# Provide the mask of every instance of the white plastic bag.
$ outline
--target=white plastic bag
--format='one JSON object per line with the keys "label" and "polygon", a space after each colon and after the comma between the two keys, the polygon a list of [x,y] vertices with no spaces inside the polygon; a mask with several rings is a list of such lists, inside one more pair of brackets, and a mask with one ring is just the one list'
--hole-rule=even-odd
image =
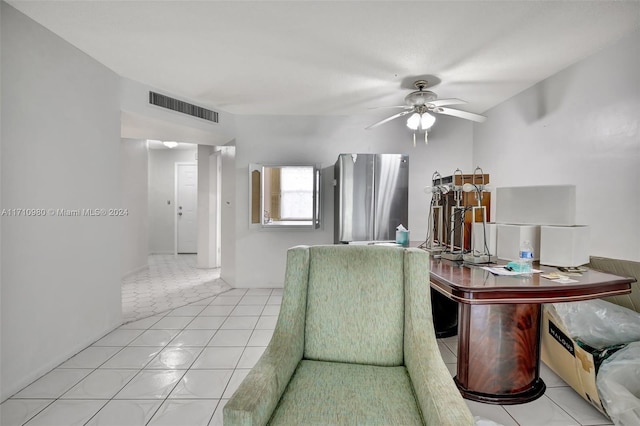
{"label": "white plastic bag", "polygon": [[612,355],[602,363],[596,377],[596,384],[603,406],[615,424],[621,426],[635,426],[640,425],[640,342],[634,342]]}
{"label": "white plastic bag", "polygon": [[629,309],[603,300],[596,299],[585,301],[553,304],[553,305],[572,338],[579,340],[596,349],[603,349],[608,347],[640,340],[640,314]]}

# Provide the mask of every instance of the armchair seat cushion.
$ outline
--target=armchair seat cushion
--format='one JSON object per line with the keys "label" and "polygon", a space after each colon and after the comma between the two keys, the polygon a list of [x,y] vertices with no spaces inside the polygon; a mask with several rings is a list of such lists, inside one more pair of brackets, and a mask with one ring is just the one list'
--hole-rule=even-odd
{"label": "armchair seat cushion", "polygon": [[307,360],[301,360],[268,424],[278,425],[422,425],[423,421],[415,398],[409,374],[404,366],[390,367]]}

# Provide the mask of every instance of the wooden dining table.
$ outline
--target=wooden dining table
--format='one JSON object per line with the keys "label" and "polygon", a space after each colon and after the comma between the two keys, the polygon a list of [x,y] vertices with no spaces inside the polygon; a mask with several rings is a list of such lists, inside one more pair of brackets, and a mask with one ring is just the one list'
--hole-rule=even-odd
{"label": "wooden dining table", "polygon": [[[532,401],[544,394],[545,384],[539,375],[541,318],[542,304],[579,301],[615,295],[630,293],[634,278],[623,277],[588,269],[579,276],[570,276],[571,282],[558,282],[542,277],[540,273],[535,273],[530,277],[496,275],[477,265],[468,266],[459,262],[431,258],[430,284],[432,288],[458,303],[458,333],[457,374],[454,379],[463,396],[467,399],[493,404],[517,404]],[[533,265],[544,273],[558,272],[557,268]]]}

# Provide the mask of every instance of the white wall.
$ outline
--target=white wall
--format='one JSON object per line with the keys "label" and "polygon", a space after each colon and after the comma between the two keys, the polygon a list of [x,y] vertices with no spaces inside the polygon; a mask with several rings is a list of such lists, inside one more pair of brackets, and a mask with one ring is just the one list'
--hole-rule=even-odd
{"label": "white wall", "polygon": [[122,208],[126,210],[126,215],[122,217],[121,266],[121,275],[124,276],[138,271],[148,266],[148,152],[146,140],[128,139],[122,139],[121,152],[121,188]]}
{"label": "white wall", "polygon": [[221,156],[222,174],[221,190],[222,194],[221,219],[222,226],[221,231],[221,278],[231,286],[235,286],[236,280],[236,183],[236,165],[235,167],[236,152],[235,141],[232,141],[230,144],[220,147]]}
{"label": "white wall", "polygon": [[488,121],[474,125],[474,162],[479,164],[489,173],[494,187],[505,186],[559,184],[575,184],[577,189],[577,222],[591,226],[591,254],[640,261],[640,102],[640,33],[636,32],[618,43],[554,75],[488,112]]}
{"label": "white wall", "polygon": [[196,163],[197,145],[189,149],[149,149],[149,202],[148,206],[149,218],[149,241],[148,250],[150,254],[172,254],[175,250],[175,220],[176,216],[175,203],[175,163],[180,162]]}
{"label": "white wall", "polygon": [[[437,169],[444,176],[452,174],[456,168],[471,172],[472,126],[467,121],[440,116],[430,136],[429,146],[419,143],[415,149],[412,145],[412,134],[401,119],[371,130],[363,129],[381,117],[366,116],[348,117],[278,116],[237,116],[236,121],[237,126],[236,153],[236,215],[236,276],[233,285],[237,287],[270,287],[283,285],[287,249],[298,244],[333,244],[333,166],[340,153],[409,153],[409,226],[412,240],[423,240],[426,235],[429,198],[423,192],[424,186],[429,185],[431,176]],[[249,229],[248,163],[294,164],[299,163],[320,164],[323,168],[323,229],[314,231],[300,230],[261,230]],[[223,261],[226,255],[227,247],[223,246]]]}
{"label": "white wall", "polygon": [[[2,248],[0,243],[0,321],[2,320],[2,287],[3,283],[2,278]],[[2,328],[0,324],[0,366],[2,366],[2,352],[3,354],[2,345]],[[2,200],[1,192],[2,184],[2,177],[0,172],[0,212],[4,207]],[[0,142],[0,166],[2,163],[2,145]],[[2,124],[1,103],[0,106],[0,129],[2,129]],[[3,8],[0,6],[0,24],[2,21],[2,12]],[[2,98],[2,84],[0,84],[0,101]],[[2,241],[2,226],[0,226],[0,242]],[[4,399],[2,392],[0,388],[0,402]],[[2,31],[0,31],[0,46],[2,46]],[[2,80],[2,68],[0,65],[0,83]],[[2,136],[0,133],[0,141],[2,140]],[[0,64],[2,62],[0,57]],[[1,372],[0,377],[1,379]]]}
{"label": "white wall", "polygon": [[[120,207],[120,106],[118,77],[112,72],[2,1],[1,5],[2,151],[2,207],[8,209],[106,209]],[[1,298],[2,362],[0,399],[5,399],[121,323],[120,254],[121,217],[55,217],[48,213],[46,217],[2,217],[2,293]]]}
{"label": "white wall", "polygon": [[220,266],[219,259],[219,219],[221,206],[219,196],[221,195],[219,174],[220,164],[220,153],[212,146],[198,145],[198,215],[197,268],[215,268]]}

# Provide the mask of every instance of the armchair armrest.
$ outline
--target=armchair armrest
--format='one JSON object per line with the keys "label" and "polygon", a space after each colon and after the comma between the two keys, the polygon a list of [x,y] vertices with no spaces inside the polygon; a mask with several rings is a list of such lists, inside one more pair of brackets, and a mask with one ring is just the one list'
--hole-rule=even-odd
{"label": "armchair armrest", "polygon": [[224,407],[223,416],[225,425],[264,425],[268,422],[290,379],[302,358],[304,349],[304,331],[306,308],[306,298],[308,282],[309,250],[307,246],[299,246],[288,250],[283,300],[273,337],[263,355]]}
{"label": "armchair armrest", "polygon": [[431,310],[430,289],[429,258],[426,252],[416,249],[408,249],[405,255],[405,337],[404,346],[405,362],[425,423],[445,426],[474,425],[473,416],[457,388],[449,371],[443,361],[436,340]]}
{"label": "armchair armrest", "polygon": [[265,425],[270,418],[302,356],[302,351],[294,350],[296,346],[295,337],[291,335],[285,336],[276,334],[258,362],[241,384],[224,408],[224,425]]}

